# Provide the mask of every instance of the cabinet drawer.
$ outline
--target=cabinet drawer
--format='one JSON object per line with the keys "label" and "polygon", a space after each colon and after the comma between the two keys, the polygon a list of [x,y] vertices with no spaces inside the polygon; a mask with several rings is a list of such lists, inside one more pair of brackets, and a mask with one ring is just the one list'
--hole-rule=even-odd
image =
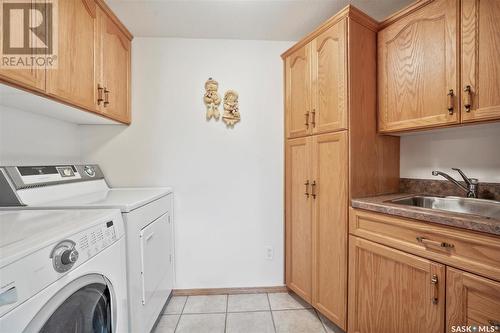
{"label": "cabinet drawer", "polygon": [[349,230],[351,234],[430,259],[452,266],[476,273],[500,281],[500,238],[459,229],[439,226],[425,222],[389,216],[384,214],[379,214],[350,208],[350,223]]}

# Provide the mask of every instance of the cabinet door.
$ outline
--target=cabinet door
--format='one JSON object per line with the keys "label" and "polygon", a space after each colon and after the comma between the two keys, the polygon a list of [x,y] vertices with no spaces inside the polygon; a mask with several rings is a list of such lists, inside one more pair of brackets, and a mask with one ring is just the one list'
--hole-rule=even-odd
{"label": "cabinet door", "polygon": [[[446,316],[448,331],[452,333],[452,326],[482,325],[487,326],[500,326],[500,283],[452,268],[447,267],[447,291]],[[487,332],[495,332],[492,329]]]}
{"label": "cabinet door", "polygon": [[313,171],[312,176],[314,185],[312,191],[313,207],[313,306],[344,330],[346,329],[347,284],[347,235],[348,193],[348,173],[347,132],[331,133],[313,137]]}
{"label": "cabinet door", "polygon": [[49,69],[47,72],[47,93],[62,100],[93,111],[97,108],[96,101],[97,90],[96,73],[96,31],[97,27],[96,12],[96,5],[94,0],[73,0],[71,1],[59,1],[58,5],[59,9],[58,65],[58,69]]}
{"label": "cabinet door", "polygon": [[457,19],[458,1],[452,0],[435,0],[411,14],[399,20],[382,30],[378,34],[379,96],[379,131],[384,132],[390,132],[452,124],[459,122],[458,89],[457,40]]}
{"label": "cabinet door", "polygon": [[313,133],[322,133],[345,129],[347,128],[347,72],[346,49],[346,30],[347,19],[343,19],[314,39],[311,45],[312,49],[312,75],[313,83],[311,124]]}
{"label": "cabinet door", "polygon": [[[38,68],[34,66],[33,67],[24,69],[14,69],[0,68],[0,82],[4,81],[24,88],[33,89],[41,92],[45,91],[45,68]],[[35,47],[40,41],[36,40],[32,43],[35,43]],[[32,52],[31,56],[35,56],[37,54]],[[35,15],[33,15],[33,19],[35,19]],[[30,3],[34,3],[33,1]]]}
{"label": "cabinet door", "polygon": [[500,63],[499,59],[500,49],[500,0],[462,0],[462,87],[463,91],[462,118],[464,122],[495,119],[500,119]]}
{"label": "cabinet door", "polygon": [[126,123],[130,123],[131,118],[130,113],[130,74],[131,42],[113,21],[102,11],[98,10],[100,60],[99,62],[101,78],[99,81],[104,88],[103,95],[104,100],[100,109],[102,113],[111,118]]}
{"label": "cabinet door", "polygon": [[413,333],[430,332],[435,333],[444,331],[445,287],[445,267],[440,264],[350,235],[349,244],[349,332],[376,332],[393,333],[404,332]]}
{"label": "cabinet door", "polygon": [[286,190],[286,232],[286,284],[292,290],[307,301],[311,303],[312,281],[312,234],[311,207],[313,198],[310,194],[311,185],[310,166],[310,142],[311,138],[297,138],[299,139],[288,140],[286,146]]}
{"label": "cabinet door", "polygon": [[311,126],[310,122],[311,100],[311,80],[310,57],[310,45],[308,44],[286,58],[285,63],[285,86],[287,137],[291,138],[296,137],[304,136],[310,133]]}

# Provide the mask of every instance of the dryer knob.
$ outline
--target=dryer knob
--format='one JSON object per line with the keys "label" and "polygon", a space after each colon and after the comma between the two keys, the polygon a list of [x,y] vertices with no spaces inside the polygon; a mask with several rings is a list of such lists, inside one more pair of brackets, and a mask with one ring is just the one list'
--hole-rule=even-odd
{"label": "dryer knob", "polygon": [[79,256],[79,254],[77,250],[75,249],[68,249],[63,252],[61,256],[61,262],[63,265],[67,265],[74,264],[77,260]]}
{"label": "dryer knob", "polygon": [[88,166],[88,165],[84,167],[84,172],[90,177],[95,177],[96,174],[95,169],[93,166]]}

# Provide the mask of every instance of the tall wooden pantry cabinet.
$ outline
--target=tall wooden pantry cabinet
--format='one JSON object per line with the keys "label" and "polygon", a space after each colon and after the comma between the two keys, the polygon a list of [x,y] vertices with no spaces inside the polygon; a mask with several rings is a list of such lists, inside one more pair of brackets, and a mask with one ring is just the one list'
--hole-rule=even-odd
{"label": "tall wooden pantry cabinet", "polygon": [[351,198],[398,191],[399,179],[399,138],[377,135],[376,94],[376,63],[377,57],[376,38],[377,24],[373,19],[349,5],[283,54],[285,77],[285,203],[286,283],[289,288],[344,330],[346,329],[347,295],[348,210]]}

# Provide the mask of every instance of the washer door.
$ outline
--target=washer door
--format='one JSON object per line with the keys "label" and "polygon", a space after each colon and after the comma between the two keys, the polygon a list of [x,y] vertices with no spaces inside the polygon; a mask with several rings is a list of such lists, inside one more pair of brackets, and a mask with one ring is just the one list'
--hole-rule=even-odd
{"label": "washer door", "polygon": [[111,333],[113,325],[112,320],[112,294],[106,280],[103,276],[95,274],[96,275],[87,275],[73,281],[60,290],[36,315],[23,332],[60,333]]}

